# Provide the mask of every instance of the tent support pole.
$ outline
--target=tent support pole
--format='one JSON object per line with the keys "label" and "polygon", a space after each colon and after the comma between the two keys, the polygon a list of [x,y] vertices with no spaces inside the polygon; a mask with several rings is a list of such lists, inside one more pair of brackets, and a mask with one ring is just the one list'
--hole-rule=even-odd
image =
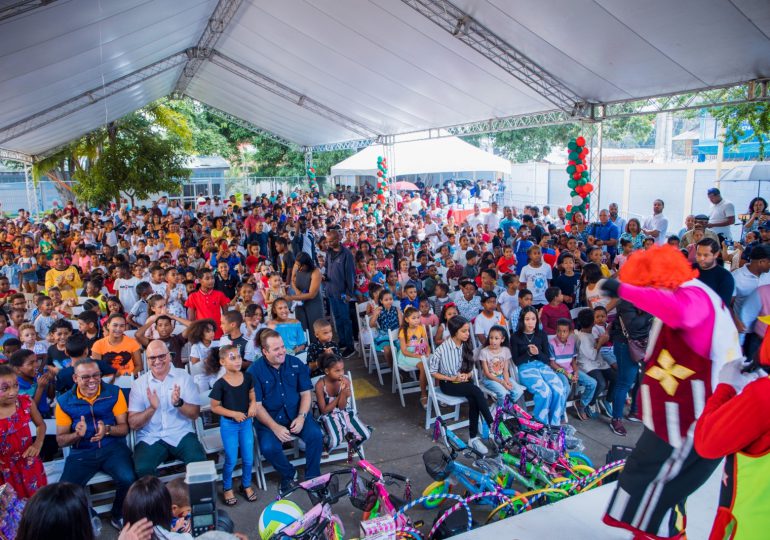
{"label": "tent support pole", "polygon": [[309,170],[313,165],[313,151],[311,147],[304,147],[304,159],[306,178],[309,186],[310,182],[310,179],[308,175]]}
{"label": "tent support pole", "polygon": [[591,199],[591,203],[586,219],[590,221],[591,216],[597,217],[601,207],[601,174],[602,160],[603,138],[603,122],[598,121],[592,122],[584,122],[583,125],[587,128],[587,132],[585,136],[588,141],[590,147],[589,160],[589,173],[591,181],[594,186],[593,196]]}

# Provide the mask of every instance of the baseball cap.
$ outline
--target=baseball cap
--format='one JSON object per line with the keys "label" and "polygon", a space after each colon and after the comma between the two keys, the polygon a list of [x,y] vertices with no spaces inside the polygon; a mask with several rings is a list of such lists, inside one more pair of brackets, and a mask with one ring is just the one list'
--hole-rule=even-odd
{"label": "baseball cap", "polygon": [[770,222],[765,222],[761,224],[760,224],[758,228],[760,230],[770,230]]}
{"label": "baseball cap", "polygon": [[712,187],[707,190],[707,194],[710,195],[720,195],[720,191],[718,188]]}
{"label": "baseball cap", "polygon": [[694,216],[694,219],[698,221],[703,220],[708,221],[709,219],[709,217],[704,214],[699,214]]}

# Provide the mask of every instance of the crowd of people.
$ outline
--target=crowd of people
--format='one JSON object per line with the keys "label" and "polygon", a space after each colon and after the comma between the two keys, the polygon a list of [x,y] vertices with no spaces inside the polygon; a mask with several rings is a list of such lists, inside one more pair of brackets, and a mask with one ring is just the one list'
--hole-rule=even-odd
{"label": "crowd of people", "polygon": [[[489,399],[533,400],[535,418],[554,427],[567,420],[567,402],[578,421],[604,418],[614,434],[626,436],[624,421],[637,421],[636,395],[653,317],[626,300],[610,297],[602,287],[638,251],[664,244],[675,246],[699,271],[698,279],[713,289],[730,309],[749,355],[758,348],[768,326],[756,319],[770,314],[770,230],[764,199],[754,199],[741,243],[731,239],[735,210],[714,187],[707,192],[713,208],[710,216],[688,216],[684,229],[672,236],[663,200],[655,200],[651,215],[643,220],[621,217],[617,203],[600,210],[594,223],[578,212],[567,222],[565,208],[501,207],[502,183],[432,188],[382,201],[368,185],[359,189],[341,188],[325,196],[309,191],[199,200],[182,206],[163,197],[145,209],[123,204],[97,210],[77,207],[73,202],[36,220],[23,210],[0,223],[0,344],[3,348],[0,364],[0,478],[22,497],[67,498],[72,506],[82,497],[75,487],[48,489],[42,461],[68,447],[61,485],[85,486],[98,471],[111,476],[117,488],[110,522],[128,536],[146,513],[126,514],[132,490],[161,488],[150,481],[169,458],[188,463],[207,459],[193,425],[205,406],[218,416],[224,449],[223,502],[237,505],[232,475],[239,454],[246,469],[254,461],[253,440],[280,475],[280,490],[289,489],[297,475],[282,449],[295,436],[303,441],[307,479],[318,475],[322,455],[342,439],[323,415],[355,415],[343,361],[357,355],[356,344],[374,346],[387,363],[419,370],[421,406],[427,406],[429,376],[445,394],[468,398],[471,445],[481,453],[487,450],[477,431],[479,416],[491,424]],[[244,475],[237,491],[247,503],[258,499],[249,475]],[[174,527],[165,512],[152,526],[185,531],[184,511]],[[474,207],[467,217],[454,210],[458,201]],[[46,433],[45,418],[55,419],[56,433]],[[365,425],[353,418],[359,429],[353,436],[367,438]],[[129,429],[136,434],[132,448],[125,444]],[[390,332],[396,330],[399,338],[391,345]]]}

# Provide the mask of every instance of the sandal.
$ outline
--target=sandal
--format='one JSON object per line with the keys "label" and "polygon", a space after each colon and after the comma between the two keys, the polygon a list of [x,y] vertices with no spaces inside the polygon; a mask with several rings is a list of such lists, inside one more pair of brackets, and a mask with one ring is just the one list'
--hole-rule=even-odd
{"label": "sandal", "polygon": [[230,497],[229,497],[225,494],[229,492],[232,494],[232,489],[223,492],[223,496],[224,504],[228,506],[233,506],[237,504],[237,500],[234,494]]}
{"label": "sandal", "polygon": [[[239,493],[245,497],[249,502],[257,502],[257,495],[255,491],[254,491],[252,487],[245,488],[242,484],[239,488]],[[249,489],[250,493],[246,490]]]}

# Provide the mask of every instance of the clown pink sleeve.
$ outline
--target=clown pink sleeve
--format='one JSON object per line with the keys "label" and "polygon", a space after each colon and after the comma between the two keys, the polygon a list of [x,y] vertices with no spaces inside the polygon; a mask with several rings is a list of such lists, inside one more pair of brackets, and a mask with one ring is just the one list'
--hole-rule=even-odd
{"label": "clown pink sleeve", "polygon": [[691,329],[703,324],[710,313],[709,307],[710,303],[706,294],[694,287],[681,287],[674,291],[649,287],[642,287],[621,283],[618,293],[620,297],[658,318],[669,327],[677,329]]}

